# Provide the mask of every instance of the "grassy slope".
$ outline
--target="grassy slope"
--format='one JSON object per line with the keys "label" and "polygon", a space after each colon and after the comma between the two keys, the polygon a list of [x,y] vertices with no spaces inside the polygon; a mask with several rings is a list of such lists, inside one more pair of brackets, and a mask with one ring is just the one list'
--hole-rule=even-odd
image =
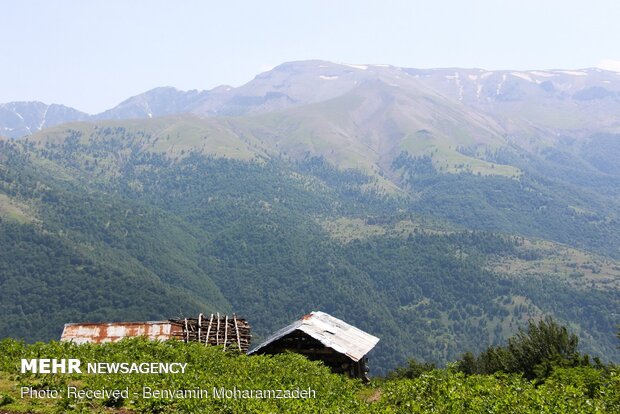
{"label": "grassy slope", "polygon": [[31,209],[26,205],[4,194],[0,194],[0,219],[5,219],[9,221],[14,221],[20,223],[28,223],[35,220],[35,215],[30,211]]}
{"label": "grassy slope", "polygon": [[[275,357],[257,356],[236,356],[221,352],[219,348],[179,343],[148,343],[138,339],[114,344],[76,347],[69,344],[37,344],[26,347],[8,341],[0,342],[0,411],[44,413],[61,412],[157,412],[164,413],[297,412],[302,413],[335,412],[354,413],[503,412],[535,413],[546,412],[573,412],[584,413],[617,412],[620,407],[618,370],[608,372],[585,368],[557,369],[544,384],[535,384],[515,375],[478,375],[466,376],[446,370],[434,370],[414,379],[397,379],[378,381],[365,388],[360,382],[329,373],[326,367],[294,354],[279,355]],[[213,387],[237,388],[241,390],[308,389],[315,391],[315,398],[300,399],[248,398],[206,398],[184,399],[131,397],[127,400],[86,399],[62,398],[57,400],[20,398],[18,387],[25,386],[64,390],[68,384],[82,389],[125,389],[142,394],[142,385],[161,390],[205,389],[212,393]],[[18,358],[31,358],[42,354],[51,358],[78,358],[83,362],[152,361],[154,357],[163,362],[187,362],[186,374],[162,375],[157,374],[63,375],[16,374]]]}
{"label": "grassy slope", "polygon": [[274,113],[235,120],[242,127],[271,146],[275,145],[278,150],[297,157],[307,152],[321,155],[336,165],[346,168],[357,168],[369,173],[387,172],[392,159],[404,150],[414,155],[428,155],[434,152],[437,169],[447,163],[446,172],[470,171],[487,175],[518,176],[519,170],[513,166],[495,164],[491,162],[461,154],[456,149],[460,146],[481,146],[492,149],[500,148],[506,145],[497,126],[490,120],[468,110],[463,106],[438,96],[428,96],[412,88],[399,90],[384,82],[365,83],[342,96],[323,102]]}

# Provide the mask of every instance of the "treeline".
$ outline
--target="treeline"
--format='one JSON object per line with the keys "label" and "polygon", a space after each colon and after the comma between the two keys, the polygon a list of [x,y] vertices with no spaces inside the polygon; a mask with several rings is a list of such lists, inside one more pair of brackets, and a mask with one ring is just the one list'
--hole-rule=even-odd
{"label": "treeline", "polygon": [[507,345],[490,347],[476,357],[470,352],[466,353],[458,362],[458,370],[468,374],[493,374],[497,372],[516,373],[522,374],[525,378],[543,380],[551,375],[555,368],[590,367],[603,370],[604,366],[598,356],[591,359],[588,354],[579,354],[578,349],[578,337],[552,319],[548,318],[541,320],[537,323],[530,321],[526,331],[522,328],[512,337],[508,339]]}
{"label": "treeline", "polygon": [[[468,375],[491,375],[501,373],[519,375],[535,384],[541,384],[557,373],[567,373],[566,369],[577,369],[572,374],[585,376],[584,380],[594,380],[598,382],[601,378],[608,377],[617,367],[613,364],[604,364],[599,357],[595,357],[579,352],[579,337],[550,317],[535,322],[530,320],[526,329],[520,327],[517,333],[508,339],[505,345],[491,346],[477,355],[470,351],[466,352],[454,363],[450,364],[448,369]],[[406,378],[416,378],[438,369],[435,363],[429,362],[420,362],[415,359],[410,359],[406,366],[397,368],[389,373],[386,377],[391,379]],[[616,335],[620,340],[620,329]]]}

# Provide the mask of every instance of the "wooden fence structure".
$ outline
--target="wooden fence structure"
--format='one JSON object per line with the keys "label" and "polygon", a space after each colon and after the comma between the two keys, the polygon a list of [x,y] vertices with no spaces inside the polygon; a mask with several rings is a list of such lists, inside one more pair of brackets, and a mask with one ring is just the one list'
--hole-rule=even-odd
{"label": "wooden fence structure", "polygon": [[186,342],[197,342],[216,346],[223,345],[223,349],[237,349],[246,354],[250,346],[251,336],[251,331],[250,324],[244,319],[238,318],[235,314],[231,317],[217,313],[208,316],[201,314],[196,318],[185,318],[169,319],[169,322],[181,328],[180,330],[174,330],[173,335]]}

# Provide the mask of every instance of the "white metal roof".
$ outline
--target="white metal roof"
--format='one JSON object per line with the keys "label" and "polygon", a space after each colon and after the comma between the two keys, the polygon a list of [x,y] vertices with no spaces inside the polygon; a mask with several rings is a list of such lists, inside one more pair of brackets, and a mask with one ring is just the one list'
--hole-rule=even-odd
{"label": "white metal roof", "polygon": [[327,347],[331,348],[340,353],[346,355],[354,361],[358,361],[366,355],[378,343],[379,338],[369,334],[343,321],[323,312],[312,312],[273,334],[262,343],[248,353],[253,354],[262,348],[294,331],[298,330],[303,332],[320,342]]}

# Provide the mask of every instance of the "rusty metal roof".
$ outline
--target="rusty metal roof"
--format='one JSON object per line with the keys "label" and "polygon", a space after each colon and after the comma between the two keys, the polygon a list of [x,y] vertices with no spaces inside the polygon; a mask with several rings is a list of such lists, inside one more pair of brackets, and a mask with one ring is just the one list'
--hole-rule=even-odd
{"label": "rusty metal roof", "polygon": [[127,337],[134,337],[143,336],[151,340],[166,340],[173,339],[175,330],[180,330],[180,328],[175,326],[168,321],[150,321],[148,322],[128,322],[106,323],[73,323],[65,324],[61,338],[61,341],[70,341],[78,344],[87,343],[94,343],[115,342]]}
{"label": "rusty metal roof", "polygon": [[274,333],[262,343],[248,353],[250,354],[254,353],[273,342],[297,330],[305,333],[320,342],[327,347],[334,349],[335,351],[346,355],[354,361],[358,361],[366,355],[379,342],[378,338],[324,312],[313,312]]}

